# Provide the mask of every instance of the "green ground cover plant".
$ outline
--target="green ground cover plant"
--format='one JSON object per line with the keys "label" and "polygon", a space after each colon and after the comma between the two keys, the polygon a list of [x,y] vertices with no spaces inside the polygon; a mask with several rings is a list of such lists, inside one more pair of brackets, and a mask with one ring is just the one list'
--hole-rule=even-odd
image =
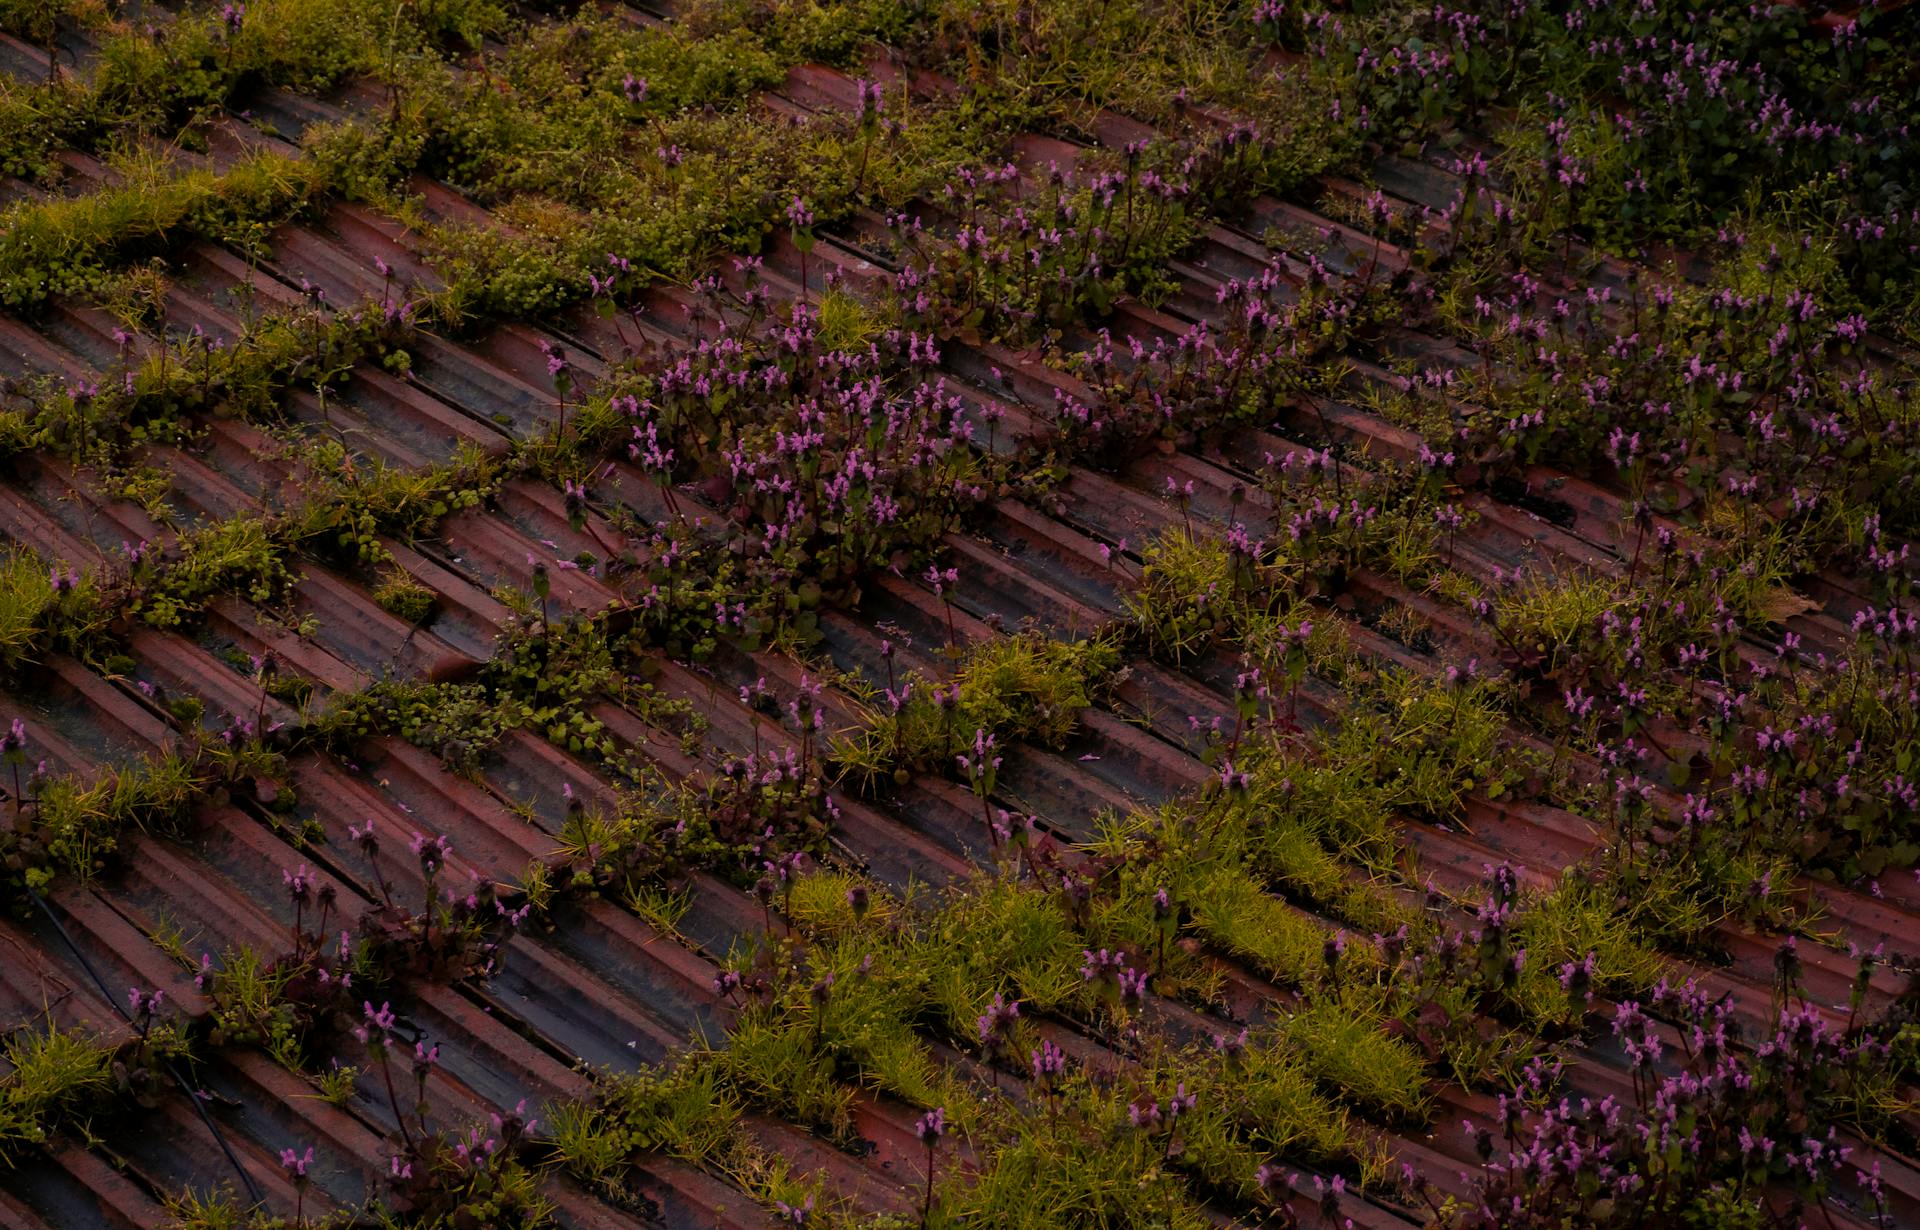
{"label": "green ground cover plant", "polygon": [[[65,653],[172,724],[164,749],[92,774],[45,773],[21,723],[4,736],[6,902],[29,919],[60,881],[108,895],[132,833],[186,834],[207,800],[230,803],[290,844],[284,944],[195,956],[164,935],[211,1004],[191,1019],[135,987],[126,1044],[27,1023],[5,1034],[0,1168],[70,1141],[97,1148],[171,1088],[156,1073],[257,1049],[330,1101],[389,1123],[360,1220],[392,1225],[555,1225],[560,1173],[616,1204],[660,1157],[747,1192],[785,1225],[1336,1225],[1357,1200],[1434,1227],[1794,1224],[1828,1201],[1891,1222],[1874,1151],[1911,1155],[1915,1028],[1907,956],[1877,948],[1860,919],[1897,915],[1915,861],[1914,406],[1913,9],[1519,4],[694,0],[661,20],[616,6],[291,0],[153,10],[0,3],[0,27],[49,55],[47,79],[0,86],[0,299],[18,329],[97,352],[96,308],[118,323],[110,361],[5,385],[0,427],[6,481],[71,482],[83,515],[138,509],[166,533],[89,561],[0,555],[0,668],[22,687]],[[663,1062],[593,1073],[591,1094],[457,1125],[407,1013],[429,985],[481,997],[516,945],[545,943],[608,902],[715,967],[708,1028]],[[227,596],[287,629],[303,569],[343,572],[418,634],[448,605],[393,542],[471,577],[507,615],[476,670],[333,693],[269,660],[221,651],[292,723],[140,688],[124,634],[197,635]],[[291,765],[398,736],[487,792],[526,734],[597,782],[551,809],[511,803],[551,851],[454,892],[446,838],[413,837],[424,893],[387,882],[372,821],[343,836],[289,820]],[[449,344],[530,348],[547,369],[531,429],[416,470],[365,458],[288,409],[373,374],[451,399],[415,362]],[[201,290],[171,281],[176,257],[211,244],[278,278],[281,242],[346,202],[394,221],[409,269],[376,263],[380,296],[240,313],[230,338],[165,324]],[[880,883],[850,844],[843,791],[917,841],[896,795],[919,793],[984,829],[973,872],[942,886]],[[197,450],[220,415],[267,432],[302,498],[195,523],[161,458]],[[946,550],[951,534],[1006,535],[1044,513],[1048,551],[1004,564],[1114,617],[1098,635],[956,617],[1003,597]],[[911,1125],[895,1208],[797,1168],[764,1143],[767,1119],[787,1120],[858,1166],[863,1124]],[[173,1201],[181,1226],[314,1225],[306,1153],[283,1154],[290,1211],[212,1191]],[[891,625],[873,678],[825,667],[906,593],[946,633],[896,676]],[[1022,814],[1001,769],[1026,751],[1102,799],[1157,792],[1089,818]],[[655,685],[668,663],[744,709],[754,749],[708,746],[730,723]],[[550,552],[500,567],[454,549],[473,520],[504,517]],[[330,119],[267,135],[285,92],[326,97]],[[1417,1133],[1466,1178],[1395,1166],[1394,1139]],[[1158,773],[1127,761],[1096,706],[1134,718]],[[504,495],[551,485],[574,544]],[[615,598],[590,610],[555,579],[577,568]],[[659,756],[612,734],[637,717]]]}

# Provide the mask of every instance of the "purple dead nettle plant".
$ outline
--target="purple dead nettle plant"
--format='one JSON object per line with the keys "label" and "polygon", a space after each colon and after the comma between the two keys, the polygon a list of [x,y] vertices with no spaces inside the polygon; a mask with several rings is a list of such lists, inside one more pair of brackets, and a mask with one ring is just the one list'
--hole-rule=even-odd
{"label": "purple dead nettle plant", "polygon": [[[30,743],[27,729],[22,719],[15,717],[5,732],[0,734],[0,757],[9,767],[12,779],[11,805],[17,823],[27,802],[27,791],[22,781],[21,768],[28,762]],[[29,783],[40,778],[45,767],[43,761],[41,769],[28,778]]]}
{"label": "purple dead nettle plant", "polygon": [[[320,955],[318,950],[328,934],[330,917],[338,902],[338,889],[331,880],[316,885],[316,877],[303,862],[293,869],[283,869],[283,883],[293,909],[291,957],[296,961],[308,960]],[[310,904],[317,904],[318,910],[316,922],[310,934],[305,927],[305,913]]]}
{"label": "purple dead nettle plant", "polygon": [[1015,1027],[1020,1018],[1020,1000],[1008,1000],[1002,993],[996,992],[986,1010],[977,1019],[977,1033],[983,1052],[990,1063],[998,1056],[1013,1046]]}
{"label": "purple dead nettle plant", "polygon": [[811,1013],[813,1046],[816,1052],[821,1048],[824,1028],[826,1010],[832,998],[832,993],[836,978],[832,971],[828,971],[813,983],[809,990],[809,998],[811,1002]]}
{"label": "purple dead nettle plant", "polygon": [[957,660],[962,652],[953,618],[953,596],[959,581],[958,568],[950,567],[943,569],[936,565],[930,565],[923,578],[941,601],[946,621],[948,640],[945,651],[950,659]]}
{"label": "purple dead nettle plant", "polygon": [[736,870],[743,883],[756,877],[753,892],[770,908],[773,897],[788,893],[808,850],[815,848],[842,813],[830,794],[818,758],[792,746],[725,759],[716,774],[700,783],[705,802],[701,817],[714,836],[739,853],[741,861]]}
{"label": "purple dead nettle plant", "polygon": [[1162,1159],[1171,1159],[1178,1147],[1178,1123],[1181,1117],[1195,1109],[1198,1104],[1198,1093],[1189,1093],[1183,1080],[1177,1083],[1175,1091],[1162,1102],[1150,1093],[1136,1098],[1130,1103],[1128,1109],[1129,1123],[1136,1129],[1153,1135],[1164,1130],[1165,1136]]}
{"label": "purple dead nettle plant", "polygon": [[[402,1105],[394,1080],[391,1059],[398,1019],[389,1000],[376,1009],[370,1001],[363,1001],[362,1021],[354,1027],[353,1032],[380,1069],[389,1104],[397,1130],[410,1155],[416,1151],[415,1127],[423,1138],[428,1133],[425,1100],[417,1098],[410,1108]],[[396,1175],[401,1158],[396,1154],[393,1159]]]}
{"label": "purple dead nettle plant", "polygon": [[[1013,850],[1018,864],[1023,866],[1038,885],[1050,886],[1045,868],[1050,863],[1058,865],[1054,840],[1035,815],[1016,814],[997,808],[994,830],[1003,845]],[[1065,872],[1062,870],[1061,886],[1065,884]]]}
{"label": "purple dead nettle plant", "polygon": [[[1085,983],[1094,991],[1097,1001],[1106,1008],[1106,1025],[1113,1043],[1132,1031],[1132,1017],[1144,1004],[1150,976],[1144,971],[1135,969],[1125,951],[1103,949],[1083,951],[1082,977]],[[1086,883],[1076,877],[1069,877],[1068,885]]]}
{"label": "purple dead nettle plant", "polygon": [[1171,895],[1165,887],[1157,887],[1151,899],[1157,946],[1155,968],[1157,972],[1164,973],[1166,969],[1168,940],[1178,931],[1179,911]]}
{"label": "purple dead nettle plant", "polygon": [[296,1191],[296,1205],[294,1226],[304,1228],[306,1224],[304,1217],[304,1203],[307,1191],[312,1182],[308,1172],[315,1158],[315,1148],[309,1145],[303,1153],[291,1147],[282,1150],[280,1157],[281,1167]]}
{"label": "purple dead nettle plant", "polygon": [[998,752],[995,736],[983,729],[976,729],[971,750],[957,755],[956,762],[981,806],[983,819],[991,844],[997,848],[999,844],[999,834],[990,810],[990,800],[1003,759]]}
{"label": "purple dead nettle plant", "polygon": [[558,432],[563,438],[566,432],[569,398],[575,388],[574,370],[567,357],[565,349],[543,338],[537,343],[545,361],[548,376],[556,391],[558,416]]}
{"label": "purple dead nettle plant", "polygon": [[1288,1172],[1276,1162],[1269,1161],[1258,1164],[1253,1175],[1253,1183],[1262,1200],[1279,1215],[1283,1226],[1297,1225],[1297,1218],[1291,1203],[1295,1188],[1304,1181],[1298,1172]]}
{"label": "purple dead nettle plant", "polygon": [[137,987],[130,987],[128,993],[129,1012],[137,1034],[144,1040],[150,1035],[157,1016],[166,999],[165,991],[161,989],[147,990]]}
{"label": "purple dead nettle plant", "polygon": [[815,215],[802,198],[796,195],[792,199],[786,211],[786,217],[791,229],[793,245],[800,255],[799,276],[801,299],[805,299],[807,295],[807,259],[817,242],[813,230],[816,220]]}
{"label": "purple dead nettle plant", "polygon": [[857,199],[862,189],[874,139],[882,129],[881,117],[885,110],[884,90],[880,84],[862,78],[856,81],[857,101],[856,121],[861,141],[861,150],[855,172],[852,192]]}
{"label": "purple dead nettle plant", "polygon": [[1030,1053],[1029,1062],[1034,1080],[1047,1098],[1050,1110],[1054,1107],[1059,1085],[1066,1075],[1069,1063],[1065,1054],[1053,1041],[1043,1040],[1040,1046]]}
{"label": "purple dead nettle plant", "polygon": [[[1835,1029],[1821,1009],[1804,1005],[1780,1010],[1772,1035],[1750,1051],[1740,1048],[1730,998],[1711,996],[1690,981],[1676,986],[1663,980],[1643,1004],[1628,1001],[1617,1008],[1612,1028],[1631,1065],[1637,1110],[1620,1099],[1558,1096],[1556,1067],[1536,1061],[1520,1085],[1498,1100],[1506,1153],[1497,1158],[1491,1134],[1469,1123],[1486,1166],[1477,1180],[1479,1203],[1444,1220],[1460,1227],[1558,1227],[1572,1214],[1591,1225],[1663,1224],[1675,1220],[1706,1192],[1761,1214],[1770,1184],[1783,1180],[1805,1201],[1820,1203],[1837,1177],[1858,1175],[1840,1133],[1853,1127],[1863,1091],[1886,1079],[1897,1062],[1885,1027]],[[1885,1216],[1884,1194],[1876,1183],[1865,1182],[1877,1219]],[[1418,1179],[1414,1188],[1438,1211],[1437,1193]],[[1656,1025],[1649,1009],[1675,1021],[1672,1028]]]}
{"label": "purple dead nettle plant", "polygon": [[934,1161],[936,1148],[947,1129],[944,1107],[931,1109],[916,1122],[915,1133],[927,1150],[926,1173],[926,1182],[921,1221],[923,1226],[927,1224],[930,1215],[935,1173]]}

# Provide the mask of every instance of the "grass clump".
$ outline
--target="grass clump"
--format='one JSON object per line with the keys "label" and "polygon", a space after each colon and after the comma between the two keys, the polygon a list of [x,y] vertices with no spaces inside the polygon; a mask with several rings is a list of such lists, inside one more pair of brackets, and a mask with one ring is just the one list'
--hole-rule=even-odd
{"label": "grass clump", "polygon": [[47,567],[30,552],[10,548],[0,556],[0,665],[10,671],[30,659],[39,647],[44,629],[45,615],[56,600],[55,583]]}
{"label": "grass clump", "polygon": [[0,1081],[0,1167],[10,1168],[46,1142],[59,1123],[103,1101],[112,1090],[114,1051],[79,1031],[48,1027],[27,1027],[14,1031],[0,1049],[8,1071]]}
{"label": "grass clump", "polygon": [[887,689],[887,709],[870,709],[863,726],[835,740],[834,757],[867,785],[889,774],[899,779],[911,770],[950,766],[956,753],[973,746],[977,731],[993,736],[1003,746],[1017,738],[1056,748],[1063,746],[1079,726],[1081,712],[1096,701],[1101,681],[1119,666],[1120,647],[1106,636],[1061,642],[1034,631],[1012,636],[981,641],[968,649],[947,686],[913,675]]}
{"label": "grass clump", "polygon": [[1280,1036],[1314,1078],[1370,1111],[1395,1119],[1419,1119],[1429,1107],[1427,1062],[1416,1048],[1383,1032],[1387,1019],[1379,999],[1351,987],[1336,995],[1317,999],[1291,1014],[1280,1027]]}
{"label": "grass clump", "polygon": [[740,1110],[736,1097],[722,1084],[722,1069],[711,1063],[687,1062],[659,1070],[597,1074],[593,1099],[584,1102],[566,1101],[549,1104],[544,1119],[556,1163],[585,1182],[618,1191],[629,1162],[639,1154],[660,1153],[697,1163],[718,1156],[738,1125]]}
{"label": "grass clump", "polygon": [[1196,531],[1188,522],[1159,532],[1143,549],[1139,581],[1125,596],[1133,631],[1149,654],[1177,664],[1193,661],[1221,644],[1244,638],[1267,639],[1276,621],[1297,623],[1292,574],[1283,555],[1255,552],[1251,543]]}
{"label": "grass clump", "polygon": [[264,804],[282,808],[291,802],[291,794],[277,784],[282,765],[280,755],[255,737],[236,737],[231,740],[191,736],[184,746],[146,755],[92,777],[35,775],[22,790],[28,797],[16,803],[13,826],[0,831],[0,856],[10,868],[4,887],[10,897],[17,885],[43,892],[58,873],[86,880],[104,871],[117,852],[122,835],[131,830],[170,831],[188,821],[199,803],[217,792],[246,787]]}
{"label": "grass clump", "polygon": [[[1516,942],[1525,948],[1529,958],[1511,994],[1529,1019],[1544,1023],[1574,1024],[1584,1018],[1588,996],[1631,997],[1643,994],[1666,974],[1669,962],[1643,940],[1646,930],[1639,922],[1640,907],[1616,897],[1605,880],[1597,880],[1576,869],[1566,873],[1552,891],[1525,903],[1515,924]],[[1562,986],[1563,972],[1570,966],[1586,966],[1591,957],[1591,969],[1583,969],[1578,993]]]}
{"label": "grass clump", "polygon": [[16,309],[34,307],[53,296],[105,292],[109,267],[151,250],[181,233],[252,249],[274,222],[286,218],[310,201],[322,185],[320,167],[309,161],[265,152],[252,155],[225,172],[197,169],[176,173],[162,161],[126,167],[124,184],[71,198],[17,202],[0,216],[0,305]]}

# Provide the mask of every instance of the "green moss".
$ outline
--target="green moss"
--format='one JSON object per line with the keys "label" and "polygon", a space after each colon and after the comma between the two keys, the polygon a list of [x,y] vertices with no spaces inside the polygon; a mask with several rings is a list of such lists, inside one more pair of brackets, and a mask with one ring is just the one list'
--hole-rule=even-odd
{"label": "green moss", "polygon": [[432,610],[436,597],[435,592],[423,585],[402,569],[395,567],[384,572],[373,592],[374,601],[384,610],[411,624],[422,624]]}

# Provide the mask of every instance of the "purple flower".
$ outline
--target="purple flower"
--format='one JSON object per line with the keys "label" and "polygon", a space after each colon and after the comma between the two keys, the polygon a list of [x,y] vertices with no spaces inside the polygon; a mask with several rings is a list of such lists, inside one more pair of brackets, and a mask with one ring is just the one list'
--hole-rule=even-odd
{"label": "purple flower", "polygon": [[291,1148],[284,1149],[280,1155],[280,1161],[288,1176],[298,1183],[304,1182],[307,1178],[308,1168],[314,1159],[315,1149],[310,1145],[303,1154],[296,1153],[295,1149]]}
{"label": "purple flower", "polygon": [[451,852],[451,842],[443,835],[428,837],[415,830],[408,846],[419,862],[423,872],[429,876],[436,874],[444,865]]}
{"label": "purple flower", "polygon": [[993,1046],[1002,1040],[1011,1029],[1013,1022],[1019,1018],[1020,1012],[1019,1000],[1009,1001],[997,992],[986,1012],[979,1017],[977,1021],[981,1043],[985,1046]]}
{"label": "purple flower", "polygon": [[856,85],[858,96],[858,112],[860,121],[864,124],[869,123],[878,117],[884,109],[883,90],[878,83],[862,78],[857,80]]}

